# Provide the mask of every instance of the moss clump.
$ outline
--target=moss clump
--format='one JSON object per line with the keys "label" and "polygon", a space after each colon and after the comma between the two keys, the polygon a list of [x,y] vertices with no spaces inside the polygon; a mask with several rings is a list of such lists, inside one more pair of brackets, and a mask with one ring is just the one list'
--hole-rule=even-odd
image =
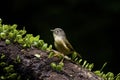
{"label": "moss clump", "polygon": [[15,65],[10,64],[7,62],[7,58],[4,54],[0,54],[0,80],[21,80],[20,75],[15,71],[14,66]]}
{"label": "moss clump", "polygon": [[[19,30],[15,29],[17,28],[17,25],[16,24],[12,25],[5,25],[3,24],[2,26],[2,21],[0,18],[0,38],[1,40],[5,40],[6,44],[10,44],[11,42],[16,43],[20,43],[24,49],[25,48],[36,47],[43,50],[51,50],[52,49],[52,45],[48,46],[48,44],[44,42],[44,41],[40,39],[40,35],[38,35],[35,37],[31,34],[26,34],[26,31],[24,27],[23,30]],[[25,35],[24,37],[22,36]]]}
{"label": "moss clump", "polygon": [[[12,43],[18,43],[23,47],[21,48],[26,48],[35,47],[39,49],[44,50],[50,51],[52,49],[52,45],[49,45],[42,40],[40,39],[40,35],[38,35],[35,37],[31,34],[26,34],[26,31],[24,27],[23,30],[17,30],[17,26],[16,24],[10,25],[2,24],[2,20],[0,18],[0,41],[5,41],[6,45],[8,45]],[[16,58],[16,59],[13,64],[12,64],[8,62],[7,61],[8,58],[6,57],[4,53],[0,53],[0,80],[21,80],[21,76],[20,75],[22,74],[17,73],[15,69],[14,70],[14,65],[15,64],[17,64],[21,63],[21,58],[20,60],[19,54]],[[37,57],[35,53],[35,55],[37,58],[38,56],[37,54]]]}
{"label": "moss clump", "polygon": [[[4,40],[7,45],[11,44],[12,43],[18,43],[24,48],[36,47],[37,48],[42,50],[49,51],[52,49],[52,45],[48,45],[48,44],[43,41],[45,40],[40,39],[40,35],[38,35],[35,37],[31,34],[26,34],[26,31],[24,27],[23,30],[19,30],[15,29],[17,28],[17,25],[16,24],[12,25],[8,25],[2,24],[2,20],[0,18],[0,40]],[[14,65],[10,63],[7,63],[6,60],[7,57],[3,54],[5,53],[1,54],[0,55],[0,80],[7,80],[5,79],[14,80],[20,80],[21,78],[20,74],[17,73],[14,68]],[[118,75],[114,76],[115,75],[111,72],[106,73],[106,75],[102,70],[98,70],[93,72],[95,73],[95,74],[103,78],[105,79],[103,80],[120,80],[120,72]],[[94,65],[93,63],[91,64],[90,64],[85,60],[80,59],[76,58],[73,60],[77,63],[81,64],[82,66],[82,67],[86,68],[91,71]],[[57,64],[53,62],[52,64],[51,62],[51,67],[52,65],[53,69],[60,71],[61,69],[64,65],[63,63],[59,63],[57,66]],[[15,61],[15,63],[20,63],[21,61],[20,57],[18,56],[20,55],[18,55]],[[54,55],[54,54],[52,51],[51,53],[48,57],[52,58],[50,57]],[[34,55],[39,58],[41,56],[39,55]]]}

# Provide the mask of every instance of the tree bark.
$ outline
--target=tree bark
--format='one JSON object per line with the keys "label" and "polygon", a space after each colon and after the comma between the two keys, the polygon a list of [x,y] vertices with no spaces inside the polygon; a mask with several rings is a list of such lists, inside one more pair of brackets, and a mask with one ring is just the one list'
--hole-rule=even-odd
{"label": "tree bark", "polygon": [[[23,78],[25,79],[29,78],[29,80],[103,80],[103,79],[99,77],[92,72],[86,69],[81,67],[81,66],[71,62],[72,61],[64,60],[64,66],[62,70],[60,71],[53,70],[50,66],[51,61],[52,62],[57,62],[55,63],[59,62],[59,59],[55,57],[53,58],[48,58],[48,55],[49,53],[36,48],[28,48],[24,49],[19,45],[21,44],[14,43],[14,44],[12,43],[8,45],[7,44],[6,45],[4,41],[0,41],[0,54],[4,54],[6,55],[8,59],[6,61],[11,64],[14,64],[15,66],[15,70],[22,75]],[[20,60],[20,63],[16,64],[15,61],[18,56],[19,56]],[[36,57],[35,54],[40,54],[40,58]]]}

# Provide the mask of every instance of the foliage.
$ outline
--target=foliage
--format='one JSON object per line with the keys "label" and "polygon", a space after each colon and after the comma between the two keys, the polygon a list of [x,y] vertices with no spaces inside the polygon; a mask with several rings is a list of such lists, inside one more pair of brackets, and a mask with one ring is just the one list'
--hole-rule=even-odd
{"label": "foliage", "polygon": [[36,47],[43,50],[51,50],[52,49],[52,45],[47,46],[49,45],[48,44],[44,42],[44,41],[40,39],[40,35],[38,35],[35,37],[31,34],[26,34],[26,31],[24,27],[23,30],[19,30],[15,29],[17,28],[17,25],[16,24],[12,25],[6,25],[2,24],[4,25],[1,24],[2,22],[1,18],[0,20],[0,39],[5,40],[6,44],[10,44],[11,42],[15,43],[19,43],[22,44],[23,49],[24,48]]}
{"label": "foliage", "polygon": [[[38,35],[35,37],[31,34],[26,34],[26,31],[24,27],[23,30],[19,30],[15,29],[17,28],[17,25],[16,24],[12,25],[8,25],[2,24],[2,20],[0,18],[0,40],[4,40],[7,45],[11,44],[12,43],[17,43],[21,44],[23,48],[26,48],[35,47],[39,49],[47,51],[51,51],[52,49],[52,45],[47,46],[49,45],[46,43],[41,39],[40,40],[40,35]],[[2,72],[5,74],[0,74],[0,80],[13,79],[20,80],[20,74],[16,73],[14,69],[14,65],[7,63],[5,59],[6,59],[6,57],[3,53],[1,56],[0,54],[0,72]],[[106,67],[106,62],[101,69],[101,70],[98,70],[94,71],[94,73],[103,78],[106,80],[120,80],[120,72],[118,75],[114,76],[115,75],[111,72],[109,72],[105,74],[102,70],[104,68],[105,65]],[[80,59],[76,57],[75,56],[74,60],[77,64],[78,63],[82,65],[82,67],[86,68],[91,71],[94,65],[93,63],[91,64],[89,63],[85,60]],[[51,62],[51,67],[56,70],[59,71],[61,70],[64,65],[61,61],[59,64],[57,64],[53,62],[52,64]],[[16,62],[19,63],[20,63],[20,60],[19,55],[16,59]],[[50,55],[47,57],[51,58],[54,54],[53,52],[50,52]],[[40,57],[40,55],[35,55],[36,57]]]}
{"label": "foliage", "polygon": [[0,80],[21,80],[21,78],[20,74],[18,74],[15,70],[14,65],[12,64],[7,63],[7,59],[6,61],[7,57],[3,54],[0,54],[0,73],[1,71],[0,76]]}

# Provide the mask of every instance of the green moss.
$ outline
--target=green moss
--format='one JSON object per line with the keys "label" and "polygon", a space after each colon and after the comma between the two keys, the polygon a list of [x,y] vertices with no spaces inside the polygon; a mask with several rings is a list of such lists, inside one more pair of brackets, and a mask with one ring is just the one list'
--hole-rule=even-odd
{"label": "green moss", "polygon": [[64,65],[64,64],[65,63],[61,62],[58,64],[57,64],[54,62],[53,62],[49,65],[51,66],[53,70],[60,71],[61,71]]}
{"label": "green moss", "polygon": [[16,58],[16,63],[20,63],[21,61],[20,56],[18,54]]}
{"label": "green moss", "polygon": [[8,39],[6,39],[5,42],[6,44],[10,44],[10,40]]}
{"label": "green moss", "polygon": [[48,56],[48,58],[52,58],[53,57],[55,53],[54,52],[50,52]]}
{"label": "green moss", "polygon": [[7,58],[4,54],[0,54],[0,80],[21,80],[20,75],[16,73],[15,68],[14,70],[14,65],[11,64],[6,61],[6,57]]}
{"label": "green moss", "polygon": [[[15,29],[17,28],[17,25],[16,24],[12,25],[8,25],[2,24],[2,20],[0,18],[0,40],[4,40],[6,44],[14,43],[18,43],[22,45],[23,48],[26,48],[35,47],[39,49],[50,51],[51,51],[52,47],[52,45],[48,45],[48,44],[43,41],[45,40],[40,39],[40,35],[35,36],[35,37],[31,34],[26,34],[26,31],[24,27],[23,30],[19,30]],[[21,76],[16,73],[14,69],[14,65],[9,64],[4,61],[6,60],[4,60],[6,56],[3,54],[1,54],[0,57],[0,72],[5,72],[2,74],[0,74],[0,80],[4,80],[9,79],[9,80],[13,79],[20,80]],[[95,74],[105,79],[106,80],[120,80],[120,72],[118,75],[114,76],[115,75],[111,72],[106,73],[106,74],[102,71],[105,65],[106,67],[106,65],[105,63],[102,68],[99,70],[94,71]],[[82,65],[82,67],[86,68],[91,71],[94,65],[93,63],[91,64],[89,63],[85,60],[83,60],[76,57],[78,56],[74,55],[72,57],[76,63],[78,63]],[[51,62],[51,67],[56,70],[60,71],[64,65],[64,63],[59,63],[57,66],[57,64],[53,62],[52,64]],[[20,63],[21,61],[19,57],[19,55],[18,55],[15,62]],[[53,52],[50,52],[50,55],[47,57],[51,58],[54,54]],[[38,56],[34,55],[39,58],[39,56],[37,55]]]}
{"label": "green moss", "polygon": [[17,73],[13,73],[8,76],[7,77],[8,79],[12,79],[12,80],[16,78],[17,77]]}
{"label": "green moss", "polygon": [[49,65],[53,68],[52,69],[56,70],[56,65],[57,67],[56,63],[53,62]]}
{"label": "green moss", "polygon": [[6,56],[2,53],[0,57],[0,59],[4,59],[5,57]]}
{"label": "green moss", "polygon": [[[19,30],[15,29],[17,28],[17,25],[16,24],[12,25],[6,25],[2,24],[4,25],[1,24],[2,22],[1,18],[0,20],[0,39],[5,40],[6,44],[10,44],[10,42],[14,42],[15,43],[16,42],[22,44],[23,48],[28,48],[33,46],[43,50],[51,50],[52,49],[52,45],[48,46],[48,45],[49,44],[45,43],[44,42],[41,38],[40,40],[40,35],[38,35],[35,37],[31,34],[26,34],[26,31],[24,27],[23,30]],[[24,37],[22,36],[25,35]]]}

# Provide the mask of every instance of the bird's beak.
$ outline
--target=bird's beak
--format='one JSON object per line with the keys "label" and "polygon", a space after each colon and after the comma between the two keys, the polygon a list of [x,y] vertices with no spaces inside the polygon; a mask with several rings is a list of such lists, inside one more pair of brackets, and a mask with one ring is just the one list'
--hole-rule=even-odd
{"label": "bird's beak", "polygon": [[49,30],[53,32],[55,30],[53,29]]}

